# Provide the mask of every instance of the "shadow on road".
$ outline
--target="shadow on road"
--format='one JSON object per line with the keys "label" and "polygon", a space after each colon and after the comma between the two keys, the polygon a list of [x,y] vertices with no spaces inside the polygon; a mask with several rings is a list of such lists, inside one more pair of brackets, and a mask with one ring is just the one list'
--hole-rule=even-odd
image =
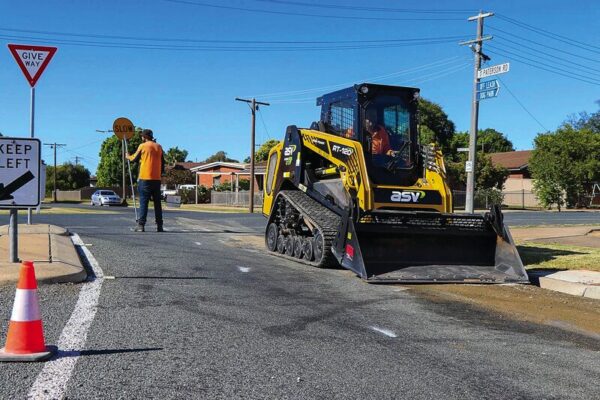
{"label": "shadow on road", "polygon": [[127,353],[132,353],[152,351],[160,351],[164,348],[136,348],[134,349],[111,349],[93,350],[71,351],[63,351],[59,350],[53,359],[57,359],[61,358],[82,356],[101,355],[105,355]]}

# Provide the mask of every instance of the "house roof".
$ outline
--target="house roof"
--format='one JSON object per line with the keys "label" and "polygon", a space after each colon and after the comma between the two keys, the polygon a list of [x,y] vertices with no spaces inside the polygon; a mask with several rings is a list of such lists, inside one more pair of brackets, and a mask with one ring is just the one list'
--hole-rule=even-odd
{"label": "house roof", "polygon": [[510,170],[519,170],[524,169],[528,167],[529,158],[530,158],[533,150],[523,150],[521,151],[506,152],[498,153],[494,153],[490,154],[491,160],[494,165],[502,166]]}
{"label": "house roof", "polygon": [[[261,161],[255,163],[255,174],[264,174],[266,170],[267,161]],[[250,170],[251,166],[249,163],[247,163],[244,170],[240,171],[241,174],[250,174]]]}
{"label": "house roof", "polygon": [[242,163],[224,162],[218,161],[220,162],[215,162],[203,164],[190,168],[194,172],[217,168],[220,167],[227,167],[229,168],[243,170],[246,166]]}
{"label": "house roof", "polygon": [[174,166],[175,167],[179,167],[185,169],[191,170],[192,168],[200,166],[206,164],[202,162],[176,162]]}

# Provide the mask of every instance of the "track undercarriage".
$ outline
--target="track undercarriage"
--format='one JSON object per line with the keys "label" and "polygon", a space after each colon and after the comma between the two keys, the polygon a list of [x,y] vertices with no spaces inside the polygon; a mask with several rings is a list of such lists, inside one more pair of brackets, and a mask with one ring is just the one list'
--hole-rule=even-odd
{"label": "track undercarriage", "polygon": [[336,235],[340,222],[340,217],[330,210],[317,202],[301,191],[286,190],[279,192],[267,226],[265,241],[269,251],[280,256],[302,262],[309,265],[320,268],[338,265],[332,250],[332,243]]}

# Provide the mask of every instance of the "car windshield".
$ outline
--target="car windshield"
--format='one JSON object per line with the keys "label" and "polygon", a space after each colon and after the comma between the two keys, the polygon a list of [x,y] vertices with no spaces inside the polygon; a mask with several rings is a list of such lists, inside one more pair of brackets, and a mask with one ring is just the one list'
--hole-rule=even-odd
{"label": "car windshield", "polygon": [[116,196],[116,194],[112,191],[102,191],[101,190],[100,195],[109,196]]}
{"label": "car windshield", "polygon": [[411,120],[410,113],[404,99],[396,96],[382,96],[376,98],[365,107],[364,135],[368,143],[367,149],[371,154],[373,163],[377,166],[385,167],[393,164],[394,169],[410,167],[412,163],[410,155],[410,138]]}

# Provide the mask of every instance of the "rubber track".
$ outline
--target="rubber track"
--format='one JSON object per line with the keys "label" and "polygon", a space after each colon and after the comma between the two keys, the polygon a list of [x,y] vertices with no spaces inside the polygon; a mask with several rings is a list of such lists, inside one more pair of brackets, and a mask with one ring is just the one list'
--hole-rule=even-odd
{"label": "rubber track", "polygon": [[287,202],[296,208],[304,219],[308,220],[319,229],[324,239],[324,243],[323,256],[319,262],[312,261],[308,261],[276,252],[269,252],[280,257],[298,262],[320,268],[340,265],[331,250],[332,244],[340,225],[341,217],[304,193],[304,192],[292,190],[282,190],[278,195],[286,199]]}

